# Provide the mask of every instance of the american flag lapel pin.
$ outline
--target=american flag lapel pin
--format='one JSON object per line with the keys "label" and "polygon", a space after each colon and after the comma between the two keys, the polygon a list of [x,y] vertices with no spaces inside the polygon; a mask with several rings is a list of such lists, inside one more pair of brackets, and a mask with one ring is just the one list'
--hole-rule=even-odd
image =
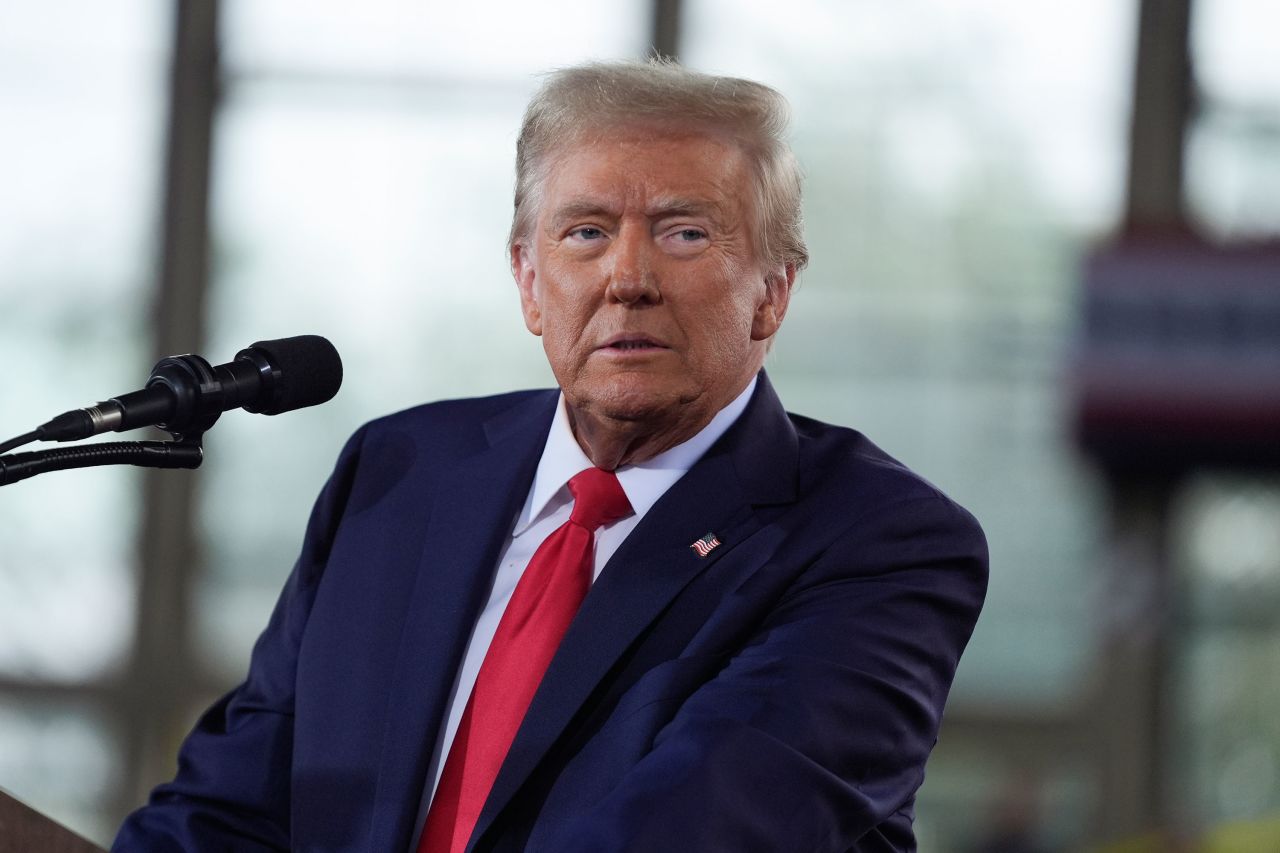
{"label": "american flag lapel pin", "polygon": [[707,557],[712,550],[721,545],[721,542],[715,534],[710,532],[705,535],[690,545],[690,547],[699,557],[703,558]]}

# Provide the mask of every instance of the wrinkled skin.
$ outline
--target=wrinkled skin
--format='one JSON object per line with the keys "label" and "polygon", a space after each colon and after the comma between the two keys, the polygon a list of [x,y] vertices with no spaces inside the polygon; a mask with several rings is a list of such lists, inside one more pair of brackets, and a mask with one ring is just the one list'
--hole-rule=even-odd
{"label": "wrinkled skin", "polygon": [[575,436],[589,458],[604,470],[644,461],[692,437],[745,388],[762,365],[768,343],[783,321],[796,271],[791,265],[763,263],[752,244],[752,185],[747,157],[733,141],[713,135],[631,126],[562,149],[550,164],[533,230],[512,247],[511,260],[527,328],[539,337],[565,398]]}

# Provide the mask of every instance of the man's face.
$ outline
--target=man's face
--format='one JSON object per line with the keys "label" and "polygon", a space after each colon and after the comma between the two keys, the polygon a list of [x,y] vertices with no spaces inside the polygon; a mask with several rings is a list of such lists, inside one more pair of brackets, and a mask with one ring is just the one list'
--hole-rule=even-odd
{"label": "man's face", "polygon": [[770,268],[757,259],[752,240],[751,179],[747,158],[735,143],[716,137],[631,128],[562,149],[549,166],[532,234],[512,249],[512,264],[528,329],[542,338],[547,357],[572,411],[606,419],[650,423],[659,430],[701,425],[739,393],[762,365],[766,346],[784,316],[794,271],[782,265]]}

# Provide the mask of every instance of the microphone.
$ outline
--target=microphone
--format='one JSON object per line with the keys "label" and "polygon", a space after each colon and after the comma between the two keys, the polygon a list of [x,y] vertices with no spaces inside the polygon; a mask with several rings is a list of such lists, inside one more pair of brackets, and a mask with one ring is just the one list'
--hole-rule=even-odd
{"label": "microphone", "polygon": [[312,334],[257,342],[237,353],[233,361],[213,367],[202,357],[191,354],[167,357],[156,364],[144,389],[117,396],[91,407],[69,411],[36,428],[37,440],[66,442],[82,439],[107,431],[122,431],[154,425],[176,435],[204,432],[226,411],[238,408],[254,413],[273,415],[326,402],[336,394],[341,384],[343,372],[340,356],[329,340]]}

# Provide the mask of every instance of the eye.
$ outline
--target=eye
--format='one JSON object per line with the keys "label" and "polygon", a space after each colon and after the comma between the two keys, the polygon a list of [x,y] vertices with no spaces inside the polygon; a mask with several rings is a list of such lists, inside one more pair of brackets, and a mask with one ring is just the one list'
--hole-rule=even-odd
{"label": "eye", "polygon": [[590,241],[599,239],[604,236],[604,232],[600,229],[593,226],[580,226],[568,232],[569,236],[580,239]]}
{"label": "eye", "polygon": [[671,228],[664,233],[662,239],[667,251],[675,256],[694,256],[700,254],[709,244],[709,235],[707,230],[696,226],[686,225],[678,225]]}

